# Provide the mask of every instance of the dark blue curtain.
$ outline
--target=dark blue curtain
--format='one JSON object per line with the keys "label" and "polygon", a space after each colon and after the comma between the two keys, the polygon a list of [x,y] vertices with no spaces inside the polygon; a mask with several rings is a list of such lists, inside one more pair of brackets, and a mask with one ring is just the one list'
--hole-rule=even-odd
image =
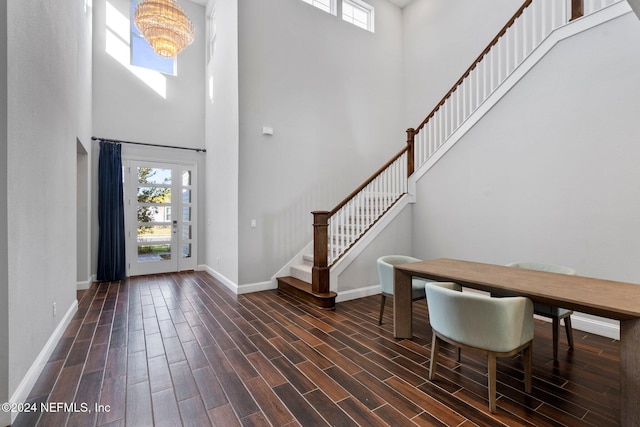
{"label": "dark blue curtain", "polygon": [[99,241],[97,275],[97,281],[114,281],[122,279],[126,276],[125,240],[124,219],[123,188],[121,152],[120,144],[100,141],[98,189],[99,204],[98,208],[99,222]]}

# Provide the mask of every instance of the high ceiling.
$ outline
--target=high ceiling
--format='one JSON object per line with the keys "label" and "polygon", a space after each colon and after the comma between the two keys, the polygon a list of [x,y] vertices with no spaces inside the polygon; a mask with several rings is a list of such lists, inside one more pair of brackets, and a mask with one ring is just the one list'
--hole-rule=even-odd
{"label": "high ceiling", "polygon": [[403,8],[409,4],[412,0],[389,0],[390,2],[394,4],[400,8]]}
{"label": "high ceiling", "polygon": [[[389,0],[391,3],[399,7],[399,8],[403,8],[411,2],[413,0]],[[193,2],[206,6],[208,0],[190,0]]]}

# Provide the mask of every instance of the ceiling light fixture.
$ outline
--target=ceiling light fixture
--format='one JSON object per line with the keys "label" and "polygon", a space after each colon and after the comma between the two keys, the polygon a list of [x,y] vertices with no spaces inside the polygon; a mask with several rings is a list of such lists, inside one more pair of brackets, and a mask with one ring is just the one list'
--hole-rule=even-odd
{"label": "ceiling light fixture", "polygon": [[157,55],[167,58],[172,58],[177,56],[184,48],[192,43],[194,39],[194,32],[193,25],[180,5],[174,0],[144,0],[136,6],[134,13],[134,21],[136,26],[140,31],[145,39],[151,46]]}

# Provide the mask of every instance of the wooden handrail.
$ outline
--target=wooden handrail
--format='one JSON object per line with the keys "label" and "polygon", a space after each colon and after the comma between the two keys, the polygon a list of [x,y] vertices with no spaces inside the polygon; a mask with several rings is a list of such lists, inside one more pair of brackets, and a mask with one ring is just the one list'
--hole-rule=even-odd
{"label": "wooden handrail", "polygon": [[415,130],[417,134],[435,114],[439,108],[443,106],[447,100],[463,82],[466,78],[476,67],[483,58],[499,40],[520,16],[524,13],[525,10],[534,0],[526,0],[523,5],[519,8],[513,16],[494,38],[471,65],[463,74],[431,112]]}
{"label": "wooden handrail", "polygon": [[329,216],[333,216],[337,212],[343,207],[352,199],[363,189],[379,176],[386,169],[406,152],[410,149],[406,146],[379,169],[368,179],[350,194],[332,210],[329,212]]}

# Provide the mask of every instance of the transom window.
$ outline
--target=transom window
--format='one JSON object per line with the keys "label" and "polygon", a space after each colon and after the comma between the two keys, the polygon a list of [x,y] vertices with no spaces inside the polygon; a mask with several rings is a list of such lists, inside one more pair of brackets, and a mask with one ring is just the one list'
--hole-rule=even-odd
{"label": "transom window", "polygon": [[361,0],[341,0],[338,4],[338,0],[301,0],[324,11],[335,16],[341,14],[343,20],[373,33],[374,31],[374,7],[371,5]]}
{"label": "transom window", "polygon": [[336,15],[336,1],[334,0],[303,0],[303,1],[320,9],[326,12],[331,14]]}
{"label": "transom window", "polygon": [[208,65],[212,60],[215,52],[216,47],[217,31],[217,21],[216,6],[214,6],[211,12],[208,17],[208,40],[207,61]]}
{"label": "transom window", "polygon": [[342,5],[342,19],[366,30],[374,32],[374,8],[370,5],[364,2],[357,0],[343,0]]}

